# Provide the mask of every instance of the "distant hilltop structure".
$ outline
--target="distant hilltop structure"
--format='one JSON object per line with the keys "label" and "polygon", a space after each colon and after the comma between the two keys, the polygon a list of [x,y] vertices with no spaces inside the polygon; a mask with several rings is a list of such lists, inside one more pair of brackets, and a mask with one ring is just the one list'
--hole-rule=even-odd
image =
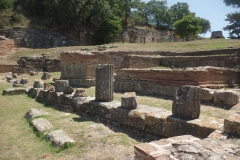
{"label": "distant hilltop structure", "polygon": [[225,40],[225,38],[222,33],[222,31],[212,31],[211,35],[211,39],[214,38],[224,38]]}

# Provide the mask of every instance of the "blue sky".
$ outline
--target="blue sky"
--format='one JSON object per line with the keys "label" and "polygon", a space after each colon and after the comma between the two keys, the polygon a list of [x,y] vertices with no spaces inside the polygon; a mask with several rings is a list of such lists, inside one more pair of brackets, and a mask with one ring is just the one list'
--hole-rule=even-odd
{"label": "blue sky", "polygon": [[[228,31],[223,31],[224,30],[222,28],[229,24],[228,23],[228,22],[224,20],[226,17],[226,16],[228,13],[237,11],[240,12],[240,8],[234,8],[230,6],[226,6],[224,2],[223,4],[223,0],[167,0],[167,4],[168,6],[169,7],[178,2],[184,2],[188,3],[189,7],[189,9],[191,12],[195,12],[197,17],[200,17],[209,20],[211,24],[211,27],[212,31],[222,31],[226,39],[229,35],[228,36]],[[209,32],[203,36],[206,37],[206,38],[211,36],[211,33]],[[143,0],[141,1],[147,2],[150,0]]]}

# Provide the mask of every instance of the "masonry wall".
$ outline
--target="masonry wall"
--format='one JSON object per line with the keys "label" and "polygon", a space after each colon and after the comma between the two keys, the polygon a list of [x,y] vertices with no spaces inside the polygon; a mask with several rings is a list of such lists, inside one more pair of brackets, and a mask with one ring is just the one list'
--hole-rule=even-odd
{"label": "masonry wall", "polygon": [[21,57],[19,61],[17,63],[18,65],[14,68],[14,72],[17,73],[29,73],[31,71],[40,72],[44,71],[51,72],[58,72],[62,69],[60,69],[61,65],[61,61],[58,59],[49,59],[48,57],[42,56],[38,56],[40,57]]}
{"label": "masonry wall", "polygon": [[238,72],[227,69],[222,69],[211,67],[210,68],[194,70],[180,70],[176,69],[172,70],[162,70],[140,69],[122,69],[118,71],[115,77],[114,88],[117,91],[134,91],[140,93],[152,95],[156,95],[173,96],[178,88],[179,87],[185,85],[204,86],[211,86],[234,85],[238,84]]}
{"label": "masonry wall", "polygon": [[18,66],[16,65],[7,65],[1,64],[0,67],[0,73],[13,72],[14,72],[14,67]]}
{"label": "masonry wall", "polygon": [[14,50],[14,40],[12,39],[7,39],[3,40],[0,40],[0,55],[2,55],[13,50]]}

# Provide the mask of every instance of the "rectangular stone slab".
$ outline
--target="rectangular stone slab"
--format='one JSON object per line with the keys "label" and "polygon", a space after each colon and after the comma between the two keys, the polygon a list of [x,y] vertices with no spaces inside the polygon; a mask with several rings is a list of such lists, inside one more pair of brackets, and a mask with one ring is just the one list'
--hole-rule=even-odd
{"label": "rectangular stone slab", "polygon": [[68,136],[61,130],[55,130],[57,131],[50,132],[47,136],[47,140],[51,142],[55,147],[59,148],[63,146],[65,145],[63,144],[70,143],[74,144],[76,142],[73,139]]}
{"label": "rectangular stone slab", "polygon": [[52,126],[48,120],[44,118],[39,118],[32,120],[32,122],[31,122],[35,129],[39,132],[44,132],[51,128],[52,128]]}

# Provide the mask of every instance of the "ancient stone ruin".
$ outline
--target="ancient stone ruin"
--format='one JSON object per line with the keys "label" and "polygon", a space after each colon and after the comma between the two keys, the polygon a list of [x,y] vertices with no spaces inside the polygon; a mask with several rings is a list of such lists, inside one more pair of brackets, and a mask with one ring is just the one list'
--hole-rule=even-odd
{"label": "ancient stone ruin", "polygon": [[225,38],[222,33],[222,31],[212,31],[211,36],[211,38],[224,38],[225,40]]}

